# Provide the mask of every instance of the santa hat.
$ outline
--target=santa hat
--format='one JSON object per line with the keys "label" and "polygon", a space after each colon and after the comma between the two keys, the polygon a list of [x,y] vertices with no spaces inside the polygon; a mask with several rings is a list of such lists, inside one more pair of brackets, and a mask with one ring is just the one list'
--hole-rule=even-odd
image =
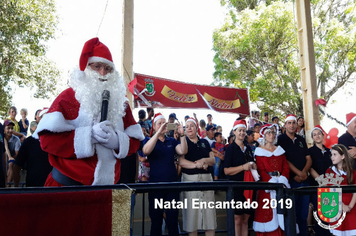
{"label": "santa hat", "polygon": [[274,128],[277,133],[278,129],[278,126],[275,124],[266,124],[262,126],[260,131],[260,135],[264,137],[266,131],[270,129],[273,129]]}
{"label": "santa hat", "polygon": [[237,120],[234,122],[233,129],[234,130],[235,130],[240,127],[248,128],[247,127],[247,125],[245,120]]}
{"label": "santa hat", "polygon": [[194,118],[190,117],[186,120],[186,123],[189,121],[193,122],[196,126],[197,128],[198,126],[197,122]]}
{"label": "santa hat", "polygon": [[152,124],[150,134],[151,137],[153,133],[153,127],[155,122],[160,119],[165,119],[165,117],[160,113],[156,113],[158,114],[155,114],[152,120]]}
{"label": "santa hat", "polygon": [[107,46],[100,42],[98,38],[94,38],[89,40],[85,43],[85,44],[82,50],[79,63],[80,69],[82,71],[84,71],[88,64],[89,63],[96,62],[100,62],[105,63],[113,67],[114,69],[114,66],[112,58],[110,51]]}
{"label": "santa hat", "polygon": [[351,112],[352,113],[348,113],[346,116],[346,124],[347,122],[346,126],[349,126],[351,123],[352,122],[356,119],[356,114]]}
{"label": "santa hat", "polygon": [[286,118],[285,117],[285,122],[290,121],[292,120],[297,121],[297,120],[296,116],[292,114],[288,114]]}
{"label": "santa hat", "polygon": [[311,135],[312,134],[314,130],[319,130],[323,133],[326,133],[320,125],[316,125],[311,131]]}

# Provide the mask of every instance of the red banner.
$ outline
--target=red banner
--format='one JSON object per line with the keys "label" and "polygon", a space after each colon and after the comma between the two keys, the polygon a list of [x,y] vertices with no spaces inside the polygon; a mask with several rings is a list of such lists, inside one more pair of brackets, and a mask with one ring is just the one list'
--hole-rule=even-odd
{"label": "red banner", "polygon": [[136,73],[135,78],[128,86],[129,90],[135,95],[135,107],[150,107],[173,108],[200,108],[211,109],[220,112],[225,112],[236,113],[245,115],[249,115],[250,111],[249,109],[248,90],[225,87],[212,86],[192,84],[175,81]]}

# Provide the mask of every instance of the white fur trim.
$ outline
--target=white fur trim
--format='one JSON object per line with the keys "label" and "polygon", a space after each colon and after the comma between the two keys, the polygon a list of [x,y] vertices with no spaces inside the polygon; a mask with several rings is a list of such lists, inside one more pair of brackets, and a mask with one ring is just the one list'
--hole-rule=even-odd
{"label": "white fur trim", "polygon": [[278,178],[278,183],[282,183],[288,188],[290,188],[290,185],[287,178],[284,176],[282,175],[276,178]]}
{"label": "white fur trim", "polygon": [[88,126],[84,127],[79,127],[75,129],[74,144],[74,148],[77,158],[86,158],[94,155],[94,144],[93,146],[91,142],[92,134],[92,128],[91,126]]}
{"label": "white fur trim", "polygon": [[285,228],[284,225],[285,227],[284,222],[284,215],[282,214],[277,214],[278,222],[280,228],[284,231],[285,231]]}
{"label": "white fur trim", "polygon": [[335,166],[332,166],[331,168],[333,171],[334,172],[338,175],[347,175],[347,173],[346,172],[342,170],[338,170]]}
{"label": "white fur trim", "polygon": [[133,138],[135,138],[141,141],[144,140],[145,136],[143,134],[141,126],[138,124],[134,124],[136,125],[132,125],[126,128],[124,132],[126,134],[130,137]]}
{"label": "white fur trim", "polygon": [[356,235],[356,229],[350,230],[341,231],[339,230],[334,229],[330,229],[330,231],[333,235],[338,236],[352,236]]}
{"label": "white fur trim", "polygon": [[[123,132],[117,130],[116,132],[117,132],[119,139],[119,152],[117,155],[115,151],[116,150],[112,150],[113,156],[119,159],[122,159],[126,157],[128,153],[129,149],[130,139],[128,135]],[[142,130],[141,131],[142,133]]]}
{"label": "white fur trim", "polygon": [[285,122],[292,120],[297,121],[296,117],[294,116],[288,116],[285,120]]}
{"label": "white fur trim", "polygon": [[57,112],[48,113],[42,118],[37,127],[36,130],[33,135],[34,138],[39,139],[38,134],[42,131],[47,130],[51,132],[57,133],[75,130],[75,126],[69,121],[64,118],[62,113],[55,111]]}
{"label": "white fur trim", "polygon": [[157,120],[161,119],[165,119],[166,118],[162,115],[159,115],[153,119],[152,124],[154,124]]}
{"label": "white fur trim", "polygon": [[356,118],[356,116],[354,116],[346,125],[347,128]]}
{"label": "white fur trim", "polygon": [[107,64],[115,69],[115,67],[114,63],[107,59],[100,57],[92,56],[94,57],[89,57],[88,61],[88,65],[89,63],[100,62]]}
{"label": "white fur trim", "polygon": [[95,169],[94,176],[94,180],[92,184],[93,185],[111,185],[115,184],[115,169],[116,159],[113,155],[111,149],[107,149],[107,148],[99,144],[96,144],[96,150],[98,161]]}
{"label": "white fur trim", "polygon": [[188,121],[193,122],[193,125],[194,123],[196,127],[197,125],[196,119],[195,121],[193,118],[188,118],[185,123],[190,122]]}
{"label": "white fur trim", "polygon": [[313,131],[317,129],[321,131],[322,134],[324,134],[324,131],[318,127],[314,127],[311,131],[311,135],[313,132]]}
{"label": "white fur trim", "polygon": [[275,130],[277,134],[278,130],[278,125],[276,124],[270,124],[269,126],[265,126],[261,128],[260,133],[261,136],[264,136],[264,130],[268,129],[272,129],[274,127]]}
{"label": "white fur trim", "polygon": [[273,156],[279,156],[285,153],[285,151],[281,146],[277,146],[277,148],[272,152],[269,151],[259,147],[257,147],[255,151],[255,155],[260,156],[270,157]]}
{"label": "white fur trim", "polygon": [[[284,223],[284,215],[280,214],[277,214],[277,210],[276,208],[272,208],[273,216],[272,220],[268,222],[260,222],[254,221],[253,224],[253,229],[257,232],[271,232],[275,230],[279,227],[284,231],[285,230]],[[286,177],[285,176],[281,176],[277,177],[276,176],[272,176],[270,180],[267,182],[272,183],[281,183],[285,184],[287,188],[291,188]],[[274,190],[264,190],[268,193],[270,193],[270,199],[276,199],[276,191]],[[296,230],[299,234],[299,228],[296,224]]]}
{"label": "white fur trim", "polygon": [[271,221],[265,222],[261,222],[253,221],[253,227],[254,231],[259,232],[271,232],[277,229],[279,225],[279,222],[277,217],[276,208],[272,209],[273,213],[273,216]]}
{"label": "white fur trim", "polygon": [[39,113],[39,117],[40,117],[47,113],[49,109],[50,108],[46,108],[44,109]]}
{"label": "white fur trim", "polygon": [[[270,180],[267,182],[272,183],[278,183],[278,180],[276,176],[271,176]],[[266,193],[270,193],[275,190],[265,190]]]}
{"label": "white fur trim", "polygon": [[237,124],[239,125],[235,125],[233,128],[233,130],[235,130],[240,127],[247,128],[246,125],[242,124]]}
{"label": "white fur trim", "polygon": [[[276,208],[272,208],[273,216],[272,215],[272,220],[267,222],[260,222],[254,221],[253,224],[253,229],[258,232],[271,232],[277,229],[279,225],[278,217],[277,216],[277,212]],[[276,199],[276,191],[274,190],[269,190],[270,194],[270,199]],[[276,179],[274,176],[267,182],[275,183]],[[268,191],[266,190],[265,190],[266,192]]]}
{"label": "white fur trim", "polygon": [[83,111],[82,107],[80,107],[78,113],[78,115],[76,119],[69,121],[76,127],[75,131],[74,140],[74,151],[78,159],[79,158],[85,158],[94,155],[94,145],[91,144],[92,134],[93,118],[89,115]]}

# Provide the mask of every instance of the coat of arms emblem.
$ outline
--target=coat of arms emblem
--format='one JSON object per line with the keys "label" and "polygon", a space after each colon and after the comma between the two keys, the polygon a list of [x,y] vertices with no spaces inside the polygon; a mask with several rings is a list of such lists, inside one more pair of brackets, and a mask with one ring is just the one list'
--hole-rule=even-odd
{"label": "coat of arms emblem", "polygon": [[[326,229],[334,229],[340,226],[346,215],[346,212],[343,212],[342,205],[342,188],[340,188],[340,183],[342,182],[343,178],[339,176],[332,173],[326,173],[324,179],[324,175],[322,175],[317,178],[316,179],[319,184],[318,193],[317,191],[318,201],[317,214],[315,210],[313,214],[317,224]],[[323,187],[321,186],[334,185],[330,187]],[[333,223],[336,222],[338,223],[330,225],[327,223]]]}
{"label": "coat of arms emblem", "polygon": [[146,78],[144,79],[145,81],[145,90],[146,88],[145,94],[148,96],[153,96],[155,93],[153,80],[151,79]]}

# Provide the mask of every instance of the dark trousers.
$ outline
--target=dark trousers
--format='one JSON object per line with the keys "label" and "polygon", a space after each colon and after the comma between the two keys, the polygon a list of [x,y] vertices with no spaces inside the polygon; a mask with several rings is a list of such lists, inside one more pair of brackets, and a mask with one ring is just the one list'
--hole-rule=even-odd
{"label": "dark trousers", "polygon": [[[297,235],[302,236],[307,236],[308,231],[307,228],[307,219],[309,211],[309,204],[310,196],[308,195],[303,195],[295,194],[295,199],[296,219],[300,233]],[[290,179],[290,184],[291,188],[293,188],[304,187],[309,186],[309,180],[304,181],[300,183],[297,182],[292,179],[291,181]]]}
{"label": "dark trousers", "polygon": [[159,200],[163,198],[163,201],[167,201],[171,202],[172,200],[179,201],[179,192],[153,192],[148,194],[149,204],[149,215],[151,219],[151,227],[150,236],[158,236],[162,235],[163,212],[166,214],[166,223],[168,230],[169,235],[174,236],[179,236],[178,227],[178,209],[160,209],[159,207],[155,207],[155,199]]}

